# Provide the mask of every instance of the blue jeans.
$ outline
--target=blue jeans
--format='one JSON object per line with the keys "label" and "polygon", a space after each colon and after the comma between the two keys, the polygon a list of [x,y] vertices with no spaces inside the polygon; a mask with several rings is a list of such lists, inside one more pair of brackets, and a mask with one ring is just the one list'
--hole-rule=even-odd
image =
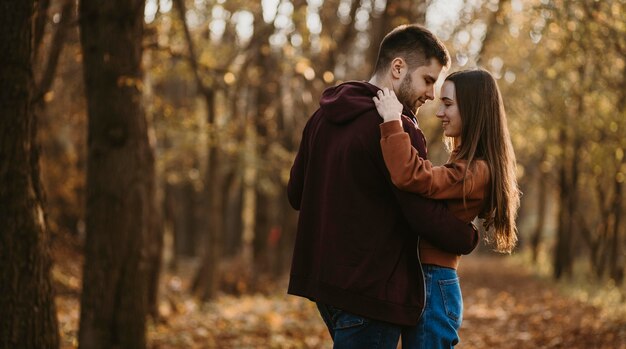
{"label": "blue jeans", "polygon": [[426,303],[424,311],[417,325],[403,330],[402,335],[403,349],[432,349],[451,348],[460,342],[457,330],[461,327],[463,308],[463,304],[459,280],[456,270],[432,265],[423,265],[423,269],[426,289]]}
{"label": "blue jeans", "polygon": [[322,303],[316,303],[320,314],[327,326],[334,343],[333,349],[396,349],[402,329],[402,327],[397,325],[367,318],[350,313]]}

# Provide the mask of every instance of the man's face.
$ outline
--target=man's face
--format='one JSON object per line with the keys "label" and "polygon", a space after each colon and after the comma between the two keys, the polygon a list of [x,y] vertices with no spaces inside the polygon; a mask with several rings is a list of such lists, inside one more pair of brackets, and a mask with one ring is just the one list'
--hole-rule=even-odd
{"label": "man's face", "polygon": [[431,58],[430,64],[420,66],[410,73],[405,75],[401,82],[396,94],[400,102],[407,107],[412,109],[416,114],[418,110],[426,101],[434,99],[434,86],[441,72],[443,67],[435,58]]}

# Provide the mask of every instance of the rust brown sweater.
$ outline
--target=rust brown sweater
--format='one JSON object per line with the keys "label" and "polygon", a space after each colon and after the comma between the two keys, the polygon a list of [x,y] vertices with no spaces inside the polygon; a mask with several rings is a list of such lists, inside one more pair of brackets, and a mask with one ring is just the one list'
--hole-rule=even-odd
{"label": "rust brown sweater", "polygon": [[[411,144],[408,134],[404,132],[402,125],[396,121],[391,121],[380,124],[381,136],[380,142],[385,163],[389,171],[393,184],[402,190],[416,193],[429,198],[446,200],[448,207],[453,214],[460,219],[469,222],[473,220],[483,209],[484,200],[489,190],[490,175],[487,163],[482,160],[476,160],[466,173],[467,161],[463,160],[457,160],[441,166],[435,166],[429,161],[421,158],[417,150]],[[443,251],[422,240],[420,244],[420,254],[422,263],[433,264],[457,269],[460,256]],[[465,195],[465,204],[462,200]],[[463,179],[466,174],[465,184]]]}

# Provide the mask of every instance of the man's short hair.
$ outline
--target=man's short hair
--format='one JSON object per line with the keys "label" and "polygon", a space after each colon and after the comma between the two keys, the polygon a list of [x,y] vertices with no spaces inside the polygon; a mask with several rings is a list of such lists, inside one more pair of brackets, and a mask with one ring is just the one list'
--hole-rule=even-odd
{"label": "man's short hair", "polygon": [[427,29],[417,24],[410,25],[402,25],[395,28],[384,37],[380,45],[378,56],[375,68],[375,74],[382,73],[386,71],[394,58],[400,57],[404,59],[411,71],[422,65],[429,64],[430,59],[434,57],[443,67],[449,67],[450,58],[449,54],[443,43],[431,32]]}

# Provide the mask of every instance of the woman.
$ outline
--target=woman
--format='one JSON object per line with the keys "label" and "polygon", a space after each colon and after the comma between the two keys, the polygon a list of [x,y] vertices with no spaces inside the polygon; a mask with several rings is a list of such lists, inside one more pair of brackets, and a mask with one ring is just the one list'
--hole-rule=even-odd
{"label": "woman", "polygon": [[[394,185],[403,190],[413,192],[430,198],[447,200],[449,208],[457,217],[470,222],[477,216],[485,219],[484,224],[485,230],[491,233],[497,251],[510,253],[517,242],[515,221],[520,196],[515,175],[515,157],[511,143],[501,96],[495,79],[486,70],[472,70],[452,73],[444,81],[441,91],[441,105],[436,115],[441,120],[448,147],[451,151],[449,162],[442,166],[434,166],[429,161],[422,158],[411,144],[399,121],[402,113],[402,106],[392,91],[380,91],[374,99],[378,112],[385,121],[381,126],[381,145],[384,159]],[[458,331],[462,318],[462,299],[456,271],[460,257],[441,251],[425,241],[420,241],[419,250],[426,281],[427,303],[419,324],[408,333],[403,333],[403,342],[411,342],[411,347],[428,348],[450,348],[459,342]]]}

